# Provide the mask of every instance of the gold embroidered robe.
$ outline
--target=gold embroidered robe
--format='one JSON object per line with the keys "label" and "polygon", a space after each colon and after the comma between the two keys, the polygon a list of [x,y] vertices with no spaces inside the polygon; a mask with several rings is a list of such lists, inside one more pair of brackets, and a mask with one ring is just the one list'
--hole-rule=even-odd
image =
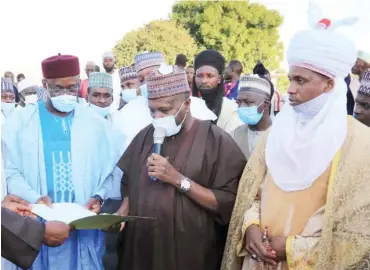
{"label": "gold embroidered robe", "polygon": [[[287,257],[287,264],[289,269],[317,269],[321,270],[370,269],[370,129],[349,116],[347,137],[341,149],[332,162],[331,176],[327,188],[326,204],[315,212],[309,219],[304,229],[300,234],[288,237],[286,245]],[[242,264],[247,254],[243,253],[244,235],[246,226],[260,221],[259,202],[256,198],[260,188],[268,174],[265,159],[265,148],[268,132],[262,138],[247,164],[241,179],[231,221],[221,269],[226,270],[242,270]],[[244,221],[252,221],[248,224]]]}

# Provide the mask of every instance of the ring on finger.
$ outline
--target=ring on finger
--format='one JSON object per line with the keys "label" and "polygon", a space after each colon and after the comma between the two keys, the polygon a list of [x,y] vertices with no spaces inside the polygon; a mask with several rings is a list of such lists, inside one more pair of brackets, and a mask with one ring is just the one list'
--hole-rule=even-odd
{"label": "ring on finger", "polygon": [[253,259],[257,259],[257,256],[254,254],[252,254],[251,257]]}

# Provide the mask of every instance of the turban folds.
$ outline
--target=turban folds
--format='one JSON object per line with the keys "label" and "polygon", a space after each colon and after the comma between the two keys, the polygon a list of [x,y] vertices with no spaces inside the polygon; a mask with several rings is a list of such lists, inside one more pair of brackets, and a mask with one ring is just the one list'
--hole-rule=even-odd
{"label": "turban folds", "polygon": [[219,74],[223,73],[225,66],[225,60],[223,56],[218,52],[215,50],[207,50],[200,52],[196,57],[194,62],[195,70],[196,70],[203,66],[211,66],[218,70]]}
{"label": "turban folds", "polygon": [[294,35],[287,50],[287,59],[289,66],[299,66],[318,72],[331,78],[336,77],[340,77],[345,78],[350,72],[356,61],[357,55],[354,43],[343,35],[334,31],[335,29],[329,20],[324,19],[315,24],[312,30],[301,31]]}
{"label": "turban folds", "polygon": [[80,69],[79,60],[76,56],[68,55],[64,55],[58,54],[60,55],[50,57],[42,61],[42,67],[43,77],[46,79],[52,79],[70,77],[76,76],[80,74]]}

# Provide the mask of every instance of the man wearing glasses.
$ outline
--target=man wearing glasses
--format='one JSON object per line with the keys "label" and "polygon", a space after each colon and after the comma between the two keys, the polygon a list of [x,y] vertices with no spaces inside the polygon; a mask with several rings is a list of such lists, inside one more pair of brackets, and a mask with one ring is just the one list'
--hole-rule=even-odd
{"label": "man wearing glasses", "polygon": [[[41,101],[33,106],[26,106],[20,113],[16,121],[11,121],[3,127],[2,139],[7,151],[5,163],[5,175],[8,186],[8,193],[14,194],[31,203],[43,203],[50,206],[54,203],[68,202],[84,205],[90,210],[99,213],[102,202],[112,187],[112,172],[125,149],[125,138],[107,121],[84,106],[78,104],[77,99],[80,86],[79,58],[68,55],[59,55],[45,59],[42,63],[42,68],[47,96],[46,101]],[[53,248],[43,246],[31,269],[103,269],[102,258],[104,251],[104,234],[97,230],[80,230],[71,232],[70,236],[61,247]],[[104,148],[100,145],[104,141]]]}

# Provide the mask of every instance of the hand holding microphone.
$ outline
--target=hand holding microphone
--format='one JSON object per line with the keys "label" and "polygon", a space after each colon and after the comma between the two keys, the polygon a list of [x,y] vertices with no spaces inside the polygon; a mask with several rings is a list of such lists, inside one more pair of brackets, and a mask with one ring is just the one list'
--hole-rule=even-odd
{"label": "hand holding microphone", "polygon": [[[156,127],[153,134],[153,141],[154,145],[153,146],[153,153],[159,155],[161,155],[161,151],[162,145],[164,141],[165,135],[165,129],[161,127]],[[157,181],[156,177],[150,176],[150,179],[153,181]],[[149,170],[149,167],[148,168]]]}

